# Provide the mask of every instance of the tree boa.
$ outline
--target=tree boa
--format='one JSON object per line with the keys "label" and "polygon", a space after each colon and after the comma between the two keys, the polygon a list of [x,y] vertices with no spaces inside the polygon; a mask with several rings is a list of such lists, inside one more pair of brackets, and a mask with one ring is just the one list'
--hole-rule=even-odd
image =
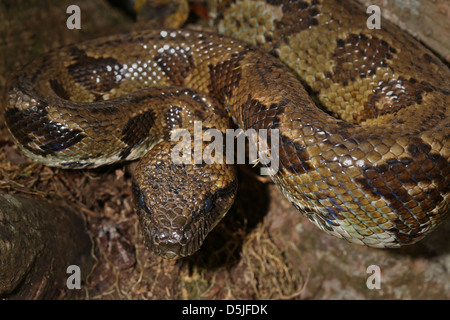
{"label": "tree boa", "polygon": [[[203,130],[213,128],[223,132],[232,126],[228,117],[241,129],[279,129],[279,170],[271,173],[273,180],[298,210],[326,232],[355,243],[376,247],[396,247],[416,242],[438,226],[449,213],[450,157],[450,71],[442,62],[410,36],[382,20],[380,29],[367,29],[365,9],[351,1],[289,0],[231,0],[220,6],[217,19],[219,34],[185,30],[146,31],[97,39],[56,49],[28,64],[12,81],[7,98],[6,123],[16,143],[26,155],[46,165],[67,168],[90,168],[115,162],[142,158],[134,175],[133,192],[147,247],[166,258],[177,258],[193,254],[201,245],[208,232],[214,227],[232,205],[237,188],[235,169],[232,165],[202,163],[191,165],[173,163],[170,155],[176,143],[169,138],[176,128],[186,128],[193,137],[192,123],[202,121]],[[199,146],[206,152],[209,144],[203,141]]]}

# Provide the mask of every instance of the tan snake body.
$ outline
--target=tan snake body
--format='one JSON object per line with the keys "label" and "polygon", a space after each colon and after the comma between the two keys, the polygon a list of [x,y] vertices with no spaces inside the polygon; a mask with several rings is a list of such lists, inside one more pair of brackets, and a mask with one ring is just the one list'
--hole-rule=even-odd
{"label": "tan snake body", "polygon": [[408,35],[382,20],[381,29],[367,29],[365,9],[350,1],[235,0],[219,8],[219,30],[225,34],[256,44],[279,58],[238,40],[210,33],[194,31],[148,31],[93,40],[57,49],[30,63],[14,78],[8,94],[6,122],[15,141],[25,154],[44,164],[73,168],[93,167],[114,162],[139,158],[152,146],[156,146],[144,156],[135,173],[134,190],[137,208],[148,247],[160,255],[172,258],[189,255],[198,250],[206,235],[231,206],[237,189],[233,166],[224,165],[176,165],[171,163],[170,152],[175,145],[167,139],[174,128],[191,128],[193,120],[201,120],[205,127],[223,131],[230,126],[225,111],[241,129],[278,129],[280,133],[279,171],[271,177],[291,202],[321,229],[352,242],[377,247],[395,247],[416,242],[438,226],[449,213],[450,157],[450,71],[439,59]]}

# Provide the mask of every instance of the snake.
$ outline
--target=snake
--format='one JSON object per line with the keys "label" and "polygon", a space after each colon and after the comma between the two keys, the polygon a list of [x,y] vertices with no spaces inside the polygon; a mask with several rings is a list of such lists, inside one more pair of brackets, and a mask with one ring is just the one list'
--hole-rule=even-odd
{"label": "snake", "polygon": [[[133,176],[133,198],[147,248],[165,258],[176,259],[194,254],[232,205],[238,189],[235,166],[226,162],[216,147],[225,145],[227,130],[267,130],[278,145],[277,153],[270,145],[267,151],[279,165],[277,170],[269,170],[270,176],[288,200],[306,217],[325,232],[353,243],[379,248],[394,248],[417,242],[437,227],[449,214],[450,156],[450,70],[434,54],[411,36],[384,19],[380,19],[380,28],[369,28],[367,9],[353,1],[296,0],[229,0],[218,6],[216,18],[217,32],[182,29],[141,31],[90,40],[57,48],[30,62],[11,79],[7,95],[5,117],[7,126],[15,142],[25,155],[42,164],[72,169],[91,168],[119,162],[140,159]],[[209,139],[198,140],[198,130],[211,133]],[[206,154],[205,158],[195,159],[195,148]],[[174,154],[178,155],[186,161],[175,161]]]}

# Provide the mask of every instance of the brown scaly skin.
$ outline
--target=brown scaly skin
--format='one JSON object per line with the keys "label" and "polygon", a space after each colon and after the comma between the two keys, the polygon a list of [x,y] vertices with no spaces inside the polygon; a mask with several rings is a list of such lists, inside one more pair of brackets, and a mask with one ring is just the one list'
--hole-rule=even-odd
{"label": "brown scaly skin", "polygon": [[[205,139],[204,143],[199,143],[205,161],[197,160],[195,150],[191,150],[189,162],[194,164],[177,163],[172,159],[172,154],[181,141],[175,138],[174,141],[164,141],[158,144],[143,156],[134,173],[133,192],[135,200],[135,205],[144,233],[145,243],[150,250],[167,258],[178,258],[190,255],[198,250],[207,234],[223,217],[232,205],[237,189],[237,180],[235,166],[226,165],[225,155],[217,161],[224,163],[207,164],[208,148],[212,143]],[[184,93],[179,97],[183,102],[176,104],[171,98],[171,105],[158,108],[165,111],[165,128],[189,128],[190,141],[194,142],[195,135],[190,124],[194,121],[202,121],[203,131],[213,128],[220,131],[224,143],[226,130],[230,125],[230,121],[216,103],[206,96],[194,93],[190,90],[180,90]],[[171,139],[165,136],[165,140]]]}
{"label": "brown scaly skin", "polygon": [[[229,209],[235,191],[234,178],[221,178],[219,174],[224,168],[212,168],[213,178],[206,178],[193,167],[178,167],[159,160],[167,159],[171,145],[164,144],[172,129],[186,127],[193,114],[211,127],[222,118],[214,100],[225,106],[227,112],[242,129],[278,129],[280,133],[279,169],[272,177],[290,201],[319,227],[329,233],[352,242],[377,247],[395,247],[416,242],[438,226],[449,213],[450,147],[449,69],[416,41],[383,20],[381,30],[368,30],[364,11],[352,2],[332,1],[232,1],[219,15],[219,30],[260,45],[296,71],[301,81],[273,56],[242,42],[214,34],[189,31],[150,31],[104,38],[62,48],[32,62],[15,79],[10,88],[6,122],[16,142],[29,157],[46,164],[72,168],[89,167],[141,157],[148,148],[155,145],[154,156],[146,155],[135,176],[135,192],[138,211],[149,248],[166,257],[175,258],[191,254],[198,248],[209,229],[199,228],[199,236],[191,236],[191,222],[211,211],[209,199],[216,199],[211,207]],[[177,86],[158,93],[158,89],[139,90],[149,86]],[[199,200],[194,200],[191,189],[203,181],[198,190]],[[217,117],[207,116],[205,104],[210,106]],[[196,183],[179,176],[185,173],[193,177]],[[210,95],[211,100],[202,100],[200,92]],[[149,182],[149,177],[156,177],[158,182]],[[190,111],[192,106],[203,111]],[[224,214],[213,212],[219,219]],[[139,91],[128,96],[128,91]]]}

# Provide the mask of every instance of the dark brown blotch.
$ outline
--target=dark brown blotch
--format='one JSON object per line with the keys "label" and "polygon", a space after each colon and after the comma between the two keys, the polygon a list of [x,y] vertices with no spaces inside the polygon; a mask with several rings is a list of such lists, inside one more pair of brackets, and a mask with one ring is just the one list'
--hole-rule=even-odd
{"label": "dark brown blotch", "polygon": [[209,65],[209,70],[210,82],[208,86],[208,89],[211,95],[215,98],[222,104],[226,98],[230,98],[234,89],[239,85],[241,78],[241,69],[239,64],[247,52],[245,50],[237,54],[233,54],[230,59],[221,62],[214,65]]}
{"label": "dark brown blotch", "polygon": [[252,98],[250,94],[249,94],[246,102],[241,105],[240,108],[242,116],[242,120],[245,129],[252,128],[256,130],[263,129],[278,129],[282,119],[279,118],[284,114],[286,101],[282,100],[281,102],[277,103],[273,103],[269,105],[265,105],[257,100]]}
{"label": "dark brown blotch", "polygon": [[149,138],[149,133],[154,125],[155,121],[155,116],[154,111],[150,110],[129,119],[127,123],[122,131],[122,136],[121,140],[128,145],[120,154],[120,157],[122,160],[127,158],[133,148],[142,143]]}
{"label": "dark brown blotch", "polygon": [[309,153],[307,152],[306,147],[298,143],[283,135],[281,137],[279,152],[279,157],[281,168],[288,172],[292,175],[302,174],[309,171],[316,170],[310,159]]}
{"label": "dark brown blotch", "polygon": [[49,82],[50,86],[57,96],[61,97],[63,99],[68,100],[70,99],[70,95],[68,92],[60,82],[56,80],[49,80]]}
{"label": "dark brown blotch", "polygon": [[73,45],[69,50],[73,57],[74,63],[67,68],[69,75],[78,83],[90,91],[100,93],[107,92],[114,88],[119,84],[121,77],[118,77],[123,66],[116,59],[109,57],[94,58],[87,55],[85,51],[80,49]]}
{"label": "dark brown blotch", "polygon": [[369,96],[362,114],[364,119],[369,119],[388,114],[394,114],[406,107],[417,104],[421,104],[423,99],[423,95],[434,91],[435,89],[432,85],[424,81],[420,82],[412,78],[407,80],[400,76],[398,79],[393,79],[386,81],[381,81],[376,88],[373,89],[373,93]]}
{"label": "dark brown blotch", "polygon": [[283,4],[284,0],[266,0],[268,4],[273,5],[279,5]]}
{"label": "dark brown blotch", "polygon": [[184,85],[184,81],[194,66],[194,62],[191,53],[182,49],[178,47],[169,47],[168,49],[163,51],[154,57],[156,62],[166,75],[173,85],[181,86]]}
{"label": "dark brown blotch", "polygon": [[[385,59],[392,59],[394,53],[391,47],[388,43],[373,36],[368,36],[362,33],[358,34],[350,34],[344,39],[336,39],[336,48],[333,54],[334,61],[333,74],[333,81],[347,85],[352,82],[361,77],[365,77],[368,75],[374,75],[378,68],[387,66]],[[344,69],[342,65],[347,65],[351,62],[352,68],[350,69]]]}
{"label": "dark brown blotch", "polygon": [[320,11],[316,4],[310,4],[305,1],[297,1],[283,0],[276,3],[278,5],[282,4],[282,10],[283,14],[281,19],[275,21],[275,30],[276,38],[285,43],[289,43],[289,35],[298,34],[300,31],[309,29],[319,24],[317,17],[320,13]]}
{"label": "dark brown blotch", "polygon": [[[43,156],[56,153],[66,149],[76,144],[86,137],[80,130],[75,129],[71,129],[64,125],[50,119],[43,103],[38,105],[25,110],[20,110],[16,108],[11,108],[6,110],[5,117],[6,121],[11,132],[23,147],[35,154]],[[41,141],[38,149],[30,145],[32,142]]]}
{"label": "dark brown blotch", "polygon": [[[435,153],[428,144],[427,144],[419,138],[411,140],[407,149],[409,156],[398,159],[389,159],[385,163],[375,166],[366,166],[362,169],[364,178],[356,178],[355,181],[368,196],[373,199],[378,199],[381,197],[387,201],[391,207],[400,218],[392,222],[397,226],[390,231],[411,233],[419,230],[420,224],[417,217],[424,216],[434,208],[442,203],[443,199],[442,194],[450,192],[449,185],[450,183],[448,175],[443,170],[450,165],[447,160],[440,155]],[[419,182],[421,186],[425,186],[422,193],[410,195],[409,190],[419,185]],[[420,211],[418,213],[416,207],[420,207]],[[411,209],[415,209],[413,214]]]}
{"label": "dark brown blotch", "polygon": [[176,127],[181,128],[182,126],[182,108],[175,106],[170,105],[170,107],[164,113],[164,120],[167,126],[167,130],[171,130]]}

